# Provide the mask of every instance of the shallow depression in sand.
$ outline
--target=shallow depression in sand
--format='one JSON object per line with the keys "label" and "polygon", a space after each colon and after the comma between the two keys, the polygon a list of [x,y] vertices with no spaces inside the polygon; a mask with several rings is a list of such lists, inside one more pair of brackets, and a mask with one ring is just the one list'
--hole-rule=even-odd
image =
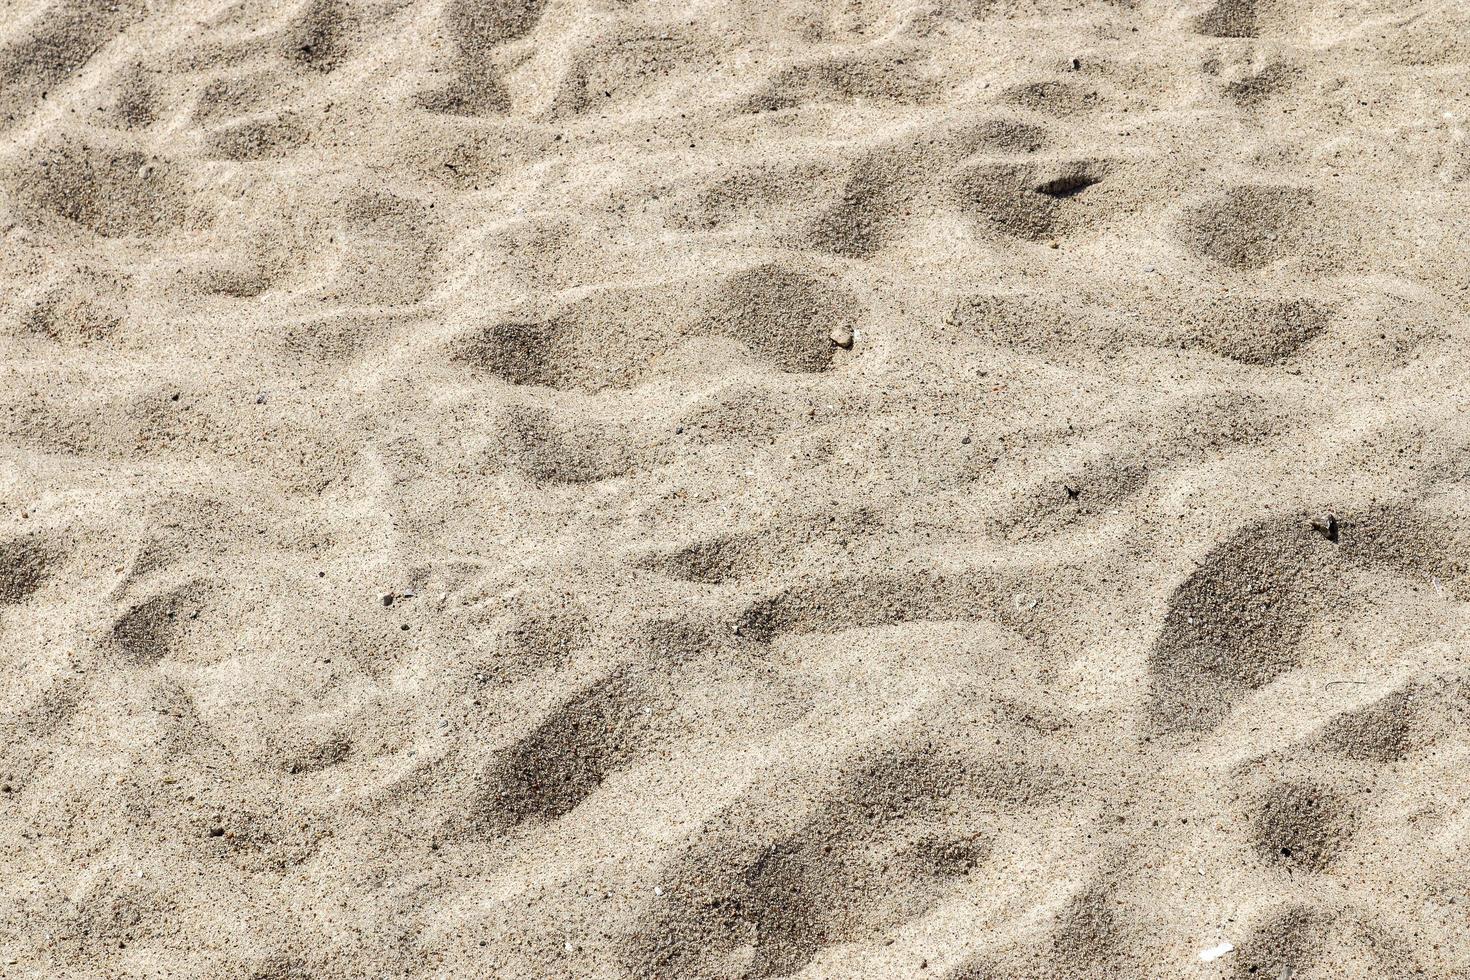
{"label": "shallow depression in sand", "polygon": [[1455,99],[1470,61],[1470,15],[1458,5],[1361,0],[737,0],[673,4],[664,0],[17,0],[0,15],[0,972],[9,978],[838,978],[1447,977],[1470,975],[1462,918],[1470,564],[1467,380],[1470,160]]}

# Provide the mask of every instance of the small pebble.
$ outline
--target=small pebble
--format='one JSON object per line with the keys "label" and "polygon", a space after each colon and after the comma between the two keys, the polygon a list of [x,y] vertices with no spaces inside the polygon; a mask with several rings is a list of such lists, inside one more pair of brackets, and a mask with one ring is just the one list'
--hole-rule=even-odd
{"label": "small pebble", "polygon": [[849,328],[843,327],[837,327],[832,329],[829,336],[833,344],[844,349],[852,349],[854,342],[853,332]]}

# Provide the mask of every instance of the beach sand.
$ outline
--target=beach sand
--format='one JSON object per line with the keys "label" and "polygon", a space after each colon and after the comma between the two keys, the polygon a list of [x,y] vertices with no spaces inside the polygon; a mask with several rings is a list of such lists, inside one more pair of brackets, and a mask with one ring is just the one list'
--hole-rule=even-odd
{"label": "beach sand", "polygon": [[61,978],[1224,978],[1470,977],[1470,665],[1470,142],[1470,8],[1438,0],[191,0],[0,1],[0,976]]}

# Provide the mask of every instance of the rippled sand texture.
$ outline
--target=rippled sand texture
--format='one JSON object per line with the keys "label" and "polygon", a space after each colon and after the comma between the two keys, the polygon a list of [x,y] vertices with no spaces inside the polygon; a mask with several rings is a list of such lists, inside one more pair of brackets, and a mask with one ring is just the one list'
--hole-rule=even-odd
{"label": "rippled sand texture", "polygon": [[0,973],[47,978],[1052,978],[1469,976],[1470,370],[1470,9],[1447,0],[706,0],[121,0],[9,0],[0,7]]}

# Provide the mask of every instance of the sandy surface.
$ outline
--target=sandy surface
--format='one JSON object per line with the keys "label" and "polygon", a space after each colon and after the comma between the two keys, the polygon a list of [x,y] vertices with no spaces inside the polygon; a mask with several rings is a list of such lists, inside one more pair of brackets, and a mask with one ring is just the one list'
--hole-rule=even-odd
{"label": "sandy surface", "polygon": [[1448,0],[707,0],[311,0],[9,0],[0,10],[0,974],[52,978],[990,978],[1470,976],[1469,370],[1470,10]]}

